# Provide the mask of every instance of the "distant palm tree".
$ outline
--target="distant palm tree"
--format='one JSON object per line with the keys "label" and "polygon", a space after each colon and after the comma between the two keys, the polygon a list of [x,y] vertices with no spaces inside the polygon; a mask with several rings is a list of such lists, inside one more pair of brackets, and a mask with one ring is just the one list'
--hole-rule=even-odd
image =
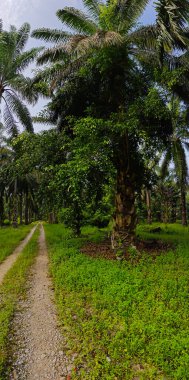
{"label": "distant palm tree", "polygon": [[30,32],[30,26],[26,23],[22,25],[20,29],[17,30],[14,26],[11,26],[9,31],[3,30],[2,21],[0,24],[0,110],[3,110],[3,123],[6,129],[12,136],[17,135],[19,130],[18,125],[18,121],[27,130],[31,132],[33,131],[32,119],[26,106],[23,101],[27,101],[33,104],[37,99],[37,95],[31,85],[31,79],[24,76],[22,73],[37,56],[40,49],[36,48],[26,51],[24,49],[28,40]]}
{"label": "distant palm tree", "polygon": [[177,180],[179,184],[181,200],[182,225],[187,225],[186,197],[186,188],[188,176],[188,167],[186,155],[186,150],[189,151],[189,132],[188,127],[187,114],[186,110],[182,110],[182,107],[178,98],[173,96],[168,106],[170,110],[172,116],[172,120],[173,132],[169,139],[169,143],[167,147],[161,169],[162,175],[165,177],[167,174],[168,169],[171,163],[173,164],[175,169]]}

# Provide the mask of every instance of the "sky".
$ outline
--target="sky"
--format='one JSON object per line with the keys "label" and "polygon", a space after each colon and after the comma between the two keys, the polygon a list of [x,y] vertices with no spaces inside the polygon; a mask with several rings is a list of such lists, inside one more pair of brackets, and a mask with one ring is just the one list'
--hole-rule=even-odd
{"label": "sky", "polygon": [[[62,9],[66,6],[72,6],[78,8],[82,8],[82,0],[0,0],[0,17],[3,21],[4,29],[9,29],[9,25],[14,25],[19,28],[24,22],[28,22],[31,26],[31,30],[42,27],[56,28],[61,29],[63,24],[57,19],[56,12],[58,9]],[[149,24],[153,22],[155,17],[154,13],[153,4],[152,0],[151,1],[144,14],[141,19],[142,23]],[[29,107],[32,115],[33,116],[39,112],[47,102],[41,99],[35,107]],[[45,42],[31,38],[27,46],[27,49],[36,46],[44,45]],[[44,128],[38,125],[35,128],[36,132]]]}

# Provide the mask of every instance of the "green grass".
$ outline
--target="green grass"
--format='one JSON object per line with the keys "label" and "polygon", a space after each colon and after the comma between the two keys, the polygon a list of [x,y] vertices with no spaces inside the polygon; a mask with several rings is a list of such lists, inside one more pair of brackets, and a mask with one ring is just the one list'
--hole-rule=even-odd
{"label": "green grass", "polygon": [[10,255],[17,246],[22,239],[27,235],[33,226],[31,225],[27,225],[29,226],[20,226],[20,227],[16,229],[12,227],[8,227],[0,228],[0,263],[9,255]]}
{"label": "green grass", "polygon": [[[147,380],[180,379],[189,380],[189,247],[187,230],[179,226],[168,227],[163,235],[169,236],[169,241],[180,243],[176,250],[161,254],[155,260],[144,254],[143,259],[137,264],[133,265],[127,262],[107,261],[103,259],[94,259],[79,253],[79,247],[90,237],[74,238],[69,230],[65,229],[60,225],[45,225],[51,263],[51,270],[55,288],[57,305],[64,335],[67,337],[67,348],[70,354],[77,353],[75,364],[76,370],[73,374],[73,379],[92,380],[129,380],[136,376],[140,379]],[[93,229],[84,229],[84,235],[91,234],[91,240],[98,241],[104,233]],[[141,226],[139,234],[146,236],[145,226]],[[157,234],[159,240],[162,234]]]}
{"label": "green grass", "polygon": [[[161,239],[165,241],[175,243],[182,242],[188,244],[189,231],[189,227],[184,227],[180,224],[171,224],[157,223],[157,222],[150,225],[148,225],[142,224],[137,227],[137,234],[140,236],[144,239]],[[150,230],[159,227],[162,229],[161,233],[151,233]]]}
{"label": "green grass", "polygon": [[37,241],[39,234],[38,228],[29,242],[13,266],[9,271],[5,277],[3,283],[0,287],[0,380],[5,380],[4,371],[6,367],[8,355],[8,335],[10,331],[10,325],[18,300],[25,292],[25,286],[27,279],[28,274],[30,267],[33,263],[36,255],[38,251],[38,243]]}

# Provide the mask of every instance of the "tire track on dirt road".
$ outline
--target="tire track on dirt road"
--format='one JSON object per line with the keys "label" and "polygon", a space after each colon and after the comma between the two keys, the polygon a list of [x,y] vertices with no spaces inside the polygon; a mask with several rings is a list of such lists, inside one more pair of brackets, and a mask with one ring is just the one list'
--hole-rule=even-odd
{"label": "tire track on dirt road", "polygon": [[6,258],[0,265],[0,286],[3,281],[4,277],[9,270],[15,262],[33,235],[38,225],[35,225],[29,233],[24,239],[13,252],[13,253]]}
{"label": "tire track on dirt road", "polygon": [[48,272],[48,264],[49,264],[44,230],[43,226],[40,227],[39,250],[39,254],[33,268],[31,277],[28,284],[29,288],[26,300],[21,303],[13,321],[12,329],[13,333],[11,340],[13,355],[11,375],[9,375],[9,379],[28,380],[65,380],[69,378],[73,366],[70,359],[68,359],[64,350],[65,344],[64,339],[58,328],[57,317],[54,302],[53,304],[54,293],[52,289],[52,284]]}

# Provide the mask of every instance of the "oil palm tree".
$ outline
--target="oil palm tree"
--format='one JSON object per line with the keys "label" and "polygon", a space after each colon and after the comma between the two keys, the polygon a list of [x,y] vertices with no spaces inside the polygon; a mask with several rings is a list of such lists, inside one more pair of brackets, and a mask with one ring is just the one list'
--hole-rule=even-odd
{"label": "oil palm tree", "polygon": [[7,131],[13,136],[18,134],[18,121],[27,130],[31,132],[33,131],[32,121],[28,110],[23,101],[27,101],[33,104],[37,99],[37,95],[31,85],[31,79],[24,76],[23,72],[36,57],[40,49],[38,48],[34,48],[27,51],[24,50],[30,34],[30,26],[26,23],[21,26],[18,30],[13,26],[11,26],[9,31],[4,31],[1,22],[0,29],[0,105],[3,116],[3,123]]}
{"label": "oil palm tree", "polygon": [[[72,30],[71,32],[61,30],[39,29],[34,31],[32,35],[37,38],[41,38],[46,41],[54,42],[55,46],[44,51],[38,59],[38,63],[54,63],[38,73],[38,77],[57,79],[55,86],[64,85],[78,68],[90,59],[104,61],[104,66],[108,67],[105,74],[110,83],[107,93],[107,104],[111,100],[115,107],[113,111],[118,113],[128,108],[130,103],[140,96],[138,92],[132,91],[133,100],[129,100],[127,96],[132,86],[133,77],[139,68],[135,63],[136,59],[149,60],[152,56],[157,65],[174,47],[185,48],[187,43],[183,25],[189,13],[187,7],[188,1],[184,0],[181,9],[165,6],[165,1],[159,0],[156,5],[157,15],[157,23],[151,26],[135,27],[149,0],[124,0],[116,1],[110,0],[105,3],[99,0],[82,0],[87,13],[72,7],[67,7],[57,11],[57,15],[61,22]],[[137,144],[132,145],[133,138],[126,132],[120,136],[115,154],[115,163],[117,171],[117,185],[115,199],[115,204],[114,231],[112,237],[112,245],[115,251],[124,251],[125,247],[130,244],[133,239],[136,222],[135,208],[136,170],[137,152],[133,153],[136,148]],[[176,5],[176,0],[170,3]]]}
{"label": "oil palm tree", "polygon": [[179,100],[177,96],[173,96],[168,106],[170,110],[172,116],[172,120],[173,132],[169,139],[169,143],[165,152],[164,159],[162,163],[162,169],[161,167],[162,176],[165,177],[167,173],[169,167],[171,163],[174,165],[177,181],[179,185],[180,191],[181,203],[182,225],[187,226],[186,196],[186,190],[188,175],[188,167],[186,155],[186,150],[189,151],[189,134],[188,127],[187,114],[186,110],[183,110]]}

